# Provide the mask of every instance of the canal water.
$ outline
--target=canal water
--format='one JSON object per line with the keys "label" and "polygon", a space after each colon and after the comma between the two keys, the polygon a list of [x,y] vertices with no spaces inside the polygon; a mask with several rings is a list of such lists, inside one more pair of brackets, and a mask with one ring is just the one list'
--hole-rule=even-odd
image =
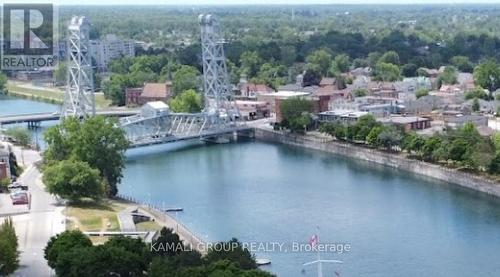
{"label": "canal water", "polygon": [[[235,237],[255,248],[256,257],[271,259],[272,264],[264,268],[280,276],[316,276],[316,267],[305,267],[301,264],[315,259],[317,254],[308,251],[307,242],[319,228],[320,243],[326,243],[330,251],[321,253],[321,259],[341,259],[344,264],[327,264],[323,266],[324,276],[363,276],[500,276],[500,206],[497,200],[450,185],[403,172],[329,154],[282,145],[248,141],[241,141],[237,143],[205,146],[200,144],[137,149],[129,152],[124,176],[119,188],[122,193],[163,207],[181,207],[185,210],[173,215],[206,241],[228,240]],[[10,105],[19,105],[16,113],[27,113],[39,108],[42,112],[44,103],[10,99],[8,103],[0,99],[0,114],[5,114]],[[346,247],[350,250],[343,253],[333,252]],[[47,111],[56,110],[57,106],[50,106]]]}

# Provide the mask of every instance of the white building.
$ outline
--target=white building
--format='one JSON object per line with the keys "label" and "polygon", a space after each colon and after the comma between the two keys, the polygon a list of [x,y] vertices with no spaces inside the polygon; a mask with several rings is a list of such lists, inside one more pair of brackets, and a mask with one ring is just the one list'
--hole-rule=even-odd
{"label": "white building", "polygon": [[110,60],[118,58],[123,56],[134,57],[135,55],[135,45],[134,41],[130,40],[122,40],[118,38],[114,35],[106,35],[104,39],[90,41],[90,48],[93,60],[94,60],[97,70],[102,72],[107,70]]}

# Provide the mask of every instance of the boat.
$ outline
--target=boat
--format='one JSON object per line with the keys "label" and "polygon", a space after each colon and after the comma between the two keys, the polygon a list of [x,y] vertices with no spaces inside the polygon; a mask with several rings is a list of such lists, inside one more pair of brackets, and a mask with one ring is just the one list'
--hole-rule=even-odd
{"label": "boat", "polygon": [[267,265],[271,264],[271,260],[263,258],[256,258],[256,261],[255,259],[257,266],[259,266]]}

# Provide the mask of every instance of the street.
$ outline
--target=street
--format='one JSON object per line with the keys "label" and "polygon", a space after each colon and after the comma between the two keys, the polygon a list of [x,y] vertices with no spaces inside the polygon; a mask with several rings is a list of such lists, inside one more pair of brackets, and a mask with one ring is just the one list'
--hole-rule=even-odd
{"label": "street", "polygon": [[[51,195],[44,190],[44,186],[41,180],[41,174],[33,164],[41,158],[37,151],[29,150],[21,150],[15,146],[14,151],[18,158],[18,162],[23,165],[25,170],[18,180],[23,183],[29,186],[29,191],[31,194],[31,208],[29,213],[21,214],[12,216],[19,244],[20,258],[20,267],[12,276],[49,276],[53,275],[44,258],[43,251],[50,237],[65,230],[65,219],[62,213],[64,206],[58,204],[57,200]],[[4,212],[3,205],[0,209],[0,218]]]}

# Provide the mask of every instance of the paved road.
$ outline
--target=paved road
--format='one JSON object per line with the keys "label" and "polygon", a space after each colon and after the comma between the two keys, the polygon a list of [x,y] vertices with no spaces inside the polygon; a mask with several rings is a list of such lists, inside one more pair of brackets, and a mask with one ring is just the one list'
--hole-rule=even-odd
{"label": "paved road", "polygon": [[[24,150],[23,153],[25,167],[25,171],[19,179],[23,183],[28,185],[32,196],[32,201],[30,213],[21,215],[12,216],[17,235],[21,253],[20,258],[20,268],[12,275],[17,276],[42,276],[53,276],[52,271],[48,266],[43,256],[43,250],[51,236],[65,230],[65,219],[61,211],[65,208],[59,205],[55,198],[44,190],[44,187],[41,181],[41,174],[32,164],[41,158],[36,151]],[[20,149],[15,149],[16,156],[21,157]]]}

